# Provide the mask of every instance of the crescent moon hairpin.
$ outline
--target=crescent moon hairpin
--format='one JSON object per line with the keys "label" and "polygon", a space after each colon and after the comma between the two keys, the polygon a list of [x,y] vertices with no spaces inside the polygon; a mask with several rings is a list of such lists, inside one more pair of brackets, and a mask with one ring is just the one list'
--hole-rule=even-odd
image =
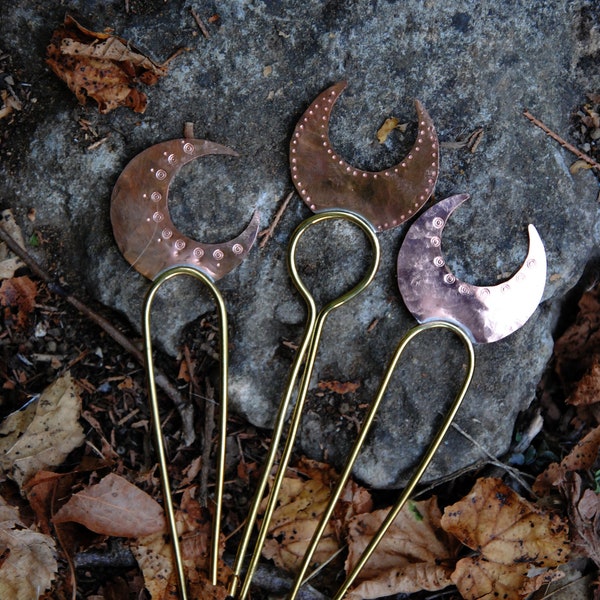
{"label": "crescent moon hairpin", "polygon": [[[238,600],[244,600],[249,593],[252,577],[257,567],[297,433],[309,383],[314,366],[323,325],[330,312],[353,298],[371,282],[378,268],[380,251],[376,233],[399,225],[416,214],[433,193],[438,174],[439,144],[432,120],[419,101],[415,102],[418,119],[418,133],[412,149],[400,163],[383,171],[375,172],[361,170],[350,165],[333,149],[329,137],[329,123],[333,106],[346,86],[346,82],[340,82],[327,89],[314,100],[299,120],[291,139],[289,160],[292,180],[300,196],[315,214],[301,224],[293,235],[288,256],[288,265],[293,282],[307,303],[308,317],[304,336],[297,351],[275,421],[271,444],[255,494],[235,560],[229,593]],[[372,254],[369,270],[359,285],[317,311],[313,297],[304,285],[296,268],[295,259],[298,241],[309,227],[329,219],[348,220],[361,229],[370,242]],[[285,442],[263,514],[263,520],[240,592],[236,595],[247,550],[282,435],[298,377],[300,382]]]}
{"label": "crescent moon hairpin", "polygon": [[154,282],[144,299],[142,327],[154,438],[157,452],[165,507],[173,549],[180,594],[183,600],[188,598],[185,574],[171,494],[167,461],[162,434],[158,399],[154,374],[151,329],[151,306],[159,288],[167,281],[181,275],[189,276],[198,280],[207,287],[217,306],[220,328],[220,411],[215,493],[215,512],[213,520],[209,561],[209,574],[212,585],[217,585],[221,514],[225,473],[225,459],[228,386],[228,340],[227,311],[222,297],[214,282],[239,265],[248,254],[257,236],[259,224],[259,213],[255,213],[245,230],[233,240],[219,244],[203,244],[182,234],[174,225],[169,215],[168,202],[169,185],[182,166],[199,157],[212,154],[238,156],[232,149],[205,140],[191,139],[176,139],[154,145],[140,153],[129,162],[116,182],[111,199],[111,218],[115,239],[124,256],[134,268]]}
{"label": "crescent moon hairpin", "polygon": [[398,281],[401,294],[407,306],[420,324],[403,336],[384,375],[377,394],[370,407],[346,464],[308,546],[288,600],[294,600],[297,596],[315,551],[343,491],[372,424],[396,367],[407,345],[422,332],[432,329],[448,329],[457,335],[467,350],[468,358],[463,384],[426,452],[397,501],[335,595],[333,600],[341,600],[345,595],[391,525],[414,491],[442,442],[458,411],[472,379],[475,363],[473,344],[497,341],[513,332],[524,324],[534,312],[542,298],[546,275],[546,256],[543,244],[534,226],[529,224],[529,251],[521,268],[506,282],[497,286],[477,287],[459,281],[448,269],[441,255],[441,234],[447,219],[456,208],[470,197],[466,193],[445,199],[423,213],[411,226],[402,245],[398,258]]}

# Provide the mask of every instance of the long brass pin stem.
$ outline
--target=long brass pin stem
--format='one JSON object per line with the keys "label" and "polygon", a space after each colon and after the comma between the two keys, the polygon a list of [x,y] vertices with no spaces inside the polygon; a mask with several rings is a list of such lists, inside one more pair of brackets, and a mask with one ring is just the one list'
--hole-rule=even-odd
{"label": "long brass pin stem", "polygon": [[418,335],[424,331],[436,328],[443,328],[451,330],[461,339],[467,350],[468,358],[465,377],[461,388],[446,415],[442,424],[419,465],[412,476],[403,492],[388,514],[386,518],[332,600],[342,600],[348,590],[352,585],[360,572],[371,556],[391,525],[413,493],[420,480],[434,457],[459,409],[471,383],[475,364],[475,357],[472,341],[463,329],[451,323],[443,321],[433,321],[419,325],[408,332],[401,341],[399,354],[395,357],[396,363],[407,344]]}
{"label": "long brass pin stem", "polygon": [[[306,301],[310,311],[314,309],[314,298],[302,281],[297,269],[296,258],[299,242],[303,234],[311,227],[323,221],[334,219],[346,220],[358,226],[366,235],[370,243],[372,252],[371,263],[367,272],[355,287],[327,304],[317,314],[312,331],[307,327],[305,333],[309,346],[296,402],[282,455],[268,499],[263,520],[238,600],[244,600],[249,592],[252,578],[260,560],[261,551],[267,536],[269,527],[293,449],[309,384],[317,354],[323,326],[330,313],[353,298],[361,292],[371,283],[378,269],[380,258],[380,246],[374,230],[366,220],[356,214],[343,210],[332,210],[316,214],[307,219],[297,228],[292,237],[288,253],[288,266],[292,281]],[[288,386],[294,386],[294,380],[290,379]],[[284,396],[285,399],[290,393],[289,387]]]}
{"label": "long brass pin stem", "polygon": [[302,341],[296,353],[289,376],[285,392],[278,411],[271,439],[271,444],[247,519],[242,538],[239,544],[233,568],[233,575],[228,592],[230,596],[235,597],[239,585],[245,557],[250,541],[270,475],[277,453],[285,425],[296,382],[311,340],[310,332],[314,330],[317,311],[312,297],[307,297],[308,316]]}
{"label": "long brass pin stem", "polygon": [[151,310],[153,301],[160,286],[170,279],[182,275],[190,276],[199,280],[208,288],[216,303],[219,321],[220,341],[220,414],[217,459],[217,479],[215,487],[215,511],[212,527],[209,576],[213,585],[217,585],[218,559],[221,515],[222,515],[223,491],[225,476],[225,461],[228,384],[228,346],[227,313],[223,298],[210,277],[202,272],[191,267],[182,266],[169,269],[157,276],[147,294],[143,306],[143,328],[144,347],[154,438],[158,457],[164,504],[171,538],[180,593],[182,600],[187,600],[188,596],[182,555],[178,535],[164,443],[161,427],[158,398],[155,381],[151,331]]}

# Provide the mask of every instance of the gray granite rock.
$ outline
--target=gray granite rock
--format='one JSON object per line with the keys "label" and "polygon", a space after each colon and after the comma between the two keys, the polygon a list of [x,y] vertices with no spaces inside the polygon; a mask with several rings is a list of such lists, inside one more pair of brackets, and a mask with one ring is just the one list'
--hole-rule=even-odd
{"label": "gray granite rock", "polygon": [[[183,121],[194,121],[196,136],[232,146],[241,157],[210,157],[187,165],[171,187],[171,211],[175,222],[187,234],[209,243],[235,238],[258,207],[265,228],[292,187],[287,164],[288,140],[299,116],[318,93],[336,81],[348,79],[348,88],[336,105],[331,123],[331,143],[352,164],[375,171],[398,162],[413,141],[411,129],[404,136],[396,132],[381,146],[374,135],[386,117],[393,116],[414,123],[413,97],[421,100],[433,118],[442,144],[453,143],[481,127],[484,135],[475,152],[443,146],[436,199],[467,191],[473,198],[454,213],[444,232],[444,252],[455,275],[475,284],[494,283],[516,270],[526,253],[526,223],[535,223],[546,245],[549,269],[544,303],[524,328],[505,340],[477,348],[476,376],[457,423],[491,453],[500,454],[508,448],[516,415],[529,404],[552,350],[552,329],[556,306],[578,279],[595,246],[600,229],[596,201],[597,183],[590,171],[571,176],[567,168],[572,158],[521,115],[525,107],[559,132],[569,132],[571,113],[600,80],[593,58],[600,43],[600,22],[592,1],[551,0],[535,3],[395,1],[240,1],[218,4],[219,23],[209,25],[210,39],[201,36],[185,2],[136,2],[145,14],[125,15],[122,1],[71,0],[68,7],[96,30],[109,26],[159,61],[180,46],[189,49],[170,64],[169,75],[147,90],[150,102],[144,116],[123,109],[99,116],[92,105],[84,109],[43,64],[44,47],[64,10],[14,2],[3,8],[1,50],[9,52],[36,100],[30,128],[21,131],[21,145],[8,154],[0,169],[0,190],[4,204],[15,207],[24,227],[26,209],[37,208],[37,226],[62,250],[56,266],[68,279],[137,322],[147,282],[124,262],[113,240],[109,219],[110,192],[121,170],[136,153],[157,142],[181,136]],[[395,260],[405,227],[380,234],[383,261],[375,282],[363,295],[331,316],[327,322],[299,442],[305,452],[340,463],[352,441],[363,406],[369,402],[398,340],[414,323],[401,302],[395,283]],[[293,228],[311,213],[295,196],[271,240],[219,283],[229,308],[232,334],[231,405],[258,426],[271,425],[292,357],[282,341],[298,342],[303,330],[304,308],[286,273],[286,247]],[[418,459],[458,385],[465,359],[461,343],[440,331],[416,340],[400,367],[355,474],[368,483],[381,487],[398,485]],[[360,235],[342,224],[321,229],[304,247],[301,270],[321,298],[330,297],[364,270],[366,246]],[[188,282],[171,286],[157,301],[156,337],[172,353],[185,324],[212,309],[208,297]],[[481,451],[453,430],[427,476],[434,479],[479,459]],[[340,397],[317,388],[321,379],[360,382],[356,392]],[[86,118],[109,140],[92,150],[77,120]],[[194,8],[208,22],[214,4],[196,1]]]}

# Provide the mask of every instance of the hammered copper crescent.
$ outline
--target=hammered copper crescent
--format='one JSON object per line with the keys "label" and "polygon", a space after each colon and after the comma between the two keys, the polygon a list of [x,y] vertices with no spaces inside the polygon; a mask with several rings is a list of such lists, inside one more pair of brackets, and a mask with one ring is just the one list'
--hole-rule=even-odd
{"label": "hammered copper crescent", "polygon": [[220,279],[243,261],[255,241],[259,226],[259,217],[256,211],[245,230],[233,240],[219,244],[207,244],[198,242],[181,233],[174,225],[169,214],[168,193],[170,183],[183,165],[201,156],[216,154],[238,156],[229,148],[209,141],[196,139],[176,139],[156,144],[138,154],[127,165],[116,182],[111,199],[111,219],[115,238],[122,253],[134,268],[152,280],[159,273],[172,266],[185,265],[203,270],[215,280]]}
{"label": "hammered copper crescent", "polygon": [[431,118],[420,102],[415,100],[418,122],[418,132],[416,141],[404,159],[396,165],[378,172],[364,171],[350,165],[333,149],[329,137],[329,123],[332,109],[339,96],[346,87],[347,82],[339,82],[321,93],[305,112],[295,128],[290,146],[290,161],[293,183],[304,202],[315,212],[333,208],[344,208],[362,215],[379,231],[395,227],[413,216],[424,204],[433,192],[438,175],[439,147],[437,135]]}
{"label": "hammered copper crescent", "polygon": [[477,286],[466,283],[455,277],[446,264],[441,249],[443,229],[451,213],[469,198],[469,194],[460,194],[442,200],[420,215],[408,231],[399,253],[397,261],[398,284],[404,303],[419,323],[440,319],[457,323],[465,329],[475,343],[485,343],[500,340],[520,328],[536,310],[544,291],[546,275],[546,255],[543,243],[534,225],[528,225],[529,247],[524,263],[511,278],[498,285]]}

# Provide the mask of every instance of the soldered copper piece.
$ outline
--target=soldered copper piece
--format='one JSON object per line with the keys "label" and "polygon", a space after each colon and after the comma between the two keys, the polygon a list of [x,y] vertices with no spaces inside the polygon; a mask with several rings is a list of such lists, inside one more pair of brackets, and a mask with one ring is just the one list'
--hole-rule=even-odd
{"label": "soldered copper piece", "polygon": [[114,235],[120,250],[133,267],[149,279],[154,279],[161,271],[174,266],[188,266],[200,269],[217,281],[243,261],[255,241],[259,226],[259,215],[255,213],[246,229],[235,239],[219,244],[207,244],[195,241],[181,233],[174,225],[169,214],[168,199],[169,184],[183,165],[201,156],[216,154],[238,156],[229,148],[206,140],[190,139],[176,139],[157,144],[143,151],[131,160],[120,175],[113,190],[111,202],[111,218]]}
{"label": "soldered copper piece", "polygon": [[315,212],[333,208],[343,208],[357,213],[366,218],[379,232],[397,226],[413,216],[429,198],[433,192],[438,177],[439,151],[438,138],[431,118],[420,102],[415,100],[418,122],[417,138],[410,151],[399,164],[378,172],[365,171],[351,166],[332,147],[329,137],[329,123],[332,109],[339,96],[346,87],[346,82],[339,82],[326,90],[311,104],[299,121],[293,134],[290,146],[290,165],[293,183],[304,202]]}
{"label": "soldered copper piece", "polygon": [[435,320],[444,320],[457,324],[463,328],[475,343],[484,343],[500,340],[520,328],[534,313],[543,295],[546,277],[546,253],[541,239],[534,225],[528,225],[529,247],[524,263],[511,278],[497,285],[485,286],[475,286],[464,282],[455,277],[446,264],[441,248],[443,228],[452,212],[469,198],[469,194],[460,194],[442,200],[418,217],[408,231],[398,256],[397,267],[398,284],[403,299],[408,309],[420,323]]}

